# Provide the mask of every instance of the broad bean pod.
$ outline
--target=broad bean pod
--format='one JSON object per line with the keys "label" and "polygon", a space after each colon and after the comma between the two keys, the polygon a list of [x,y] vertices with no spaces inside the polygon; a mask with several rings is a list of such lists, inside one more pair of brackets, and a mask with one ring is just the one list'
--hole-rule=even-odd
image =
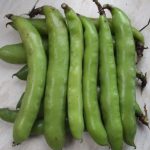
{"label": "broad bean pod", "polygon": [[67,22],[69,32],[70,42],[70,63],[68,79],[68,89],[67,93],[68,107],[68,114],[69,126],[72,134],[74,138],[79,139],[81,139],[83,134],[84,128],[83,109],[83,104],[82,85],[82,63],[84,46],[83,37],[83,31],[82,24],[79,17],[77,15],[72,8],[71,8],[66,4],[64,3],[61,5],[64,10]]}
{"label": "broad bean pod", "polygon": [[30,22],[26,19],[22,17],[9,14],[7,17],[12,20],[20,34],[22,40],[26,51],[27,57],[27,63],[29,68],[29,72],[27,80],[27,84],[24,97],[23,98],[21,107],[14,124],[13,133],[14,143],[18,144],[27,139],[30,134],[30,132],[35,121],[40,107],[41,99],[43,95],[45,85],[46,71],[46,57],[43,46],[41,38],[38,32]]}
{"label": "broad bean pod", "polygon": [[[102,115],[108,138],[112,150],[122,150],[123,144],[123,133],[121,120],[119,104],[119,97],[117,85],[117,77],[115,61],[114,53],[113,40],[108,20],[105,15],[106,14],[102,14],[99,19],[99,69],[100,89],[100,107],[102,111]],[[97,1],[95,0],[96,5]]]}
{"label": "broad bean pod", "polygon": [[102,122],[101,117],[101,112],[99,107],[97,93],[97,84],[98,64],[98,53],[99,55],[98,48],[99,46],[98,35],[97,31],[92,21],[85,17],[80,17],[81,20],[83,25],[84,33],[84,38],[85,48],[84,53],[83,72],[83,91],[84,113],[85,125],[88,131],[91,136],[98,144],[103,145],[108,145],[108,143],[107,134]]}
{"label": "broad bean pod", "polygon": [[65,126],[66,110],[66,102],[67,80],[68,76],[69,58],[69,44],[68,33],[65,21],[63,17],[59,11],[53,7],[51,6],[44,6],[40,8],[36,8],[40,11],[38,12],[44,14],[46,18],[46,24],[48,31],[48,42],[49,46],[48,55],[49,61],[48,63],[47,78],[45,95],[44,104],[44,135],[48,144],[49,144],[52,149],[57,150],[61,150],[64,144],[65,140],[66,130]]}
{"label": "broad bean pod", "polygon": [[117,77],[119,94],[120,102],[120,108],[122,121],[123,129],[123,133],[125,142],[130,145],[135,147],[134,140],[136,132],[135,111],[134,107],[135,101],[135,86],[136,88],[135,81],[136,74],[135,63],[135,46],[134,41],[133,34],[130,21],[126,14],[121,10],[118,8],[108,5],[103,6],[111,11],[112,17],[112,26],[114,33],[115,40],[116,46],[116,52],[117,56],[116,60],[117,70]]}

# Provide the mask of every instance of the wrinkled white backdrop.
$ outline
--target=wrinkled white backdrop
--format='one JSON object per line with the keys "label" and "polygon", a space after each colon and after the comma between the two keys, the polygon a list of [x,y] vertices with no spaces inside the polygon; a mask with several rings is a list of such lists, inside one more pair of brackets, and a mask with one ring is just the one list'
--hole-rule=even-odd
{"label": "wrinkled white backdrop", "polygon": [[[22,67],[21,65],[12,65],[4,62],[0,60],[0,107],[7,107],[14,108],[25,87],[25,82],[19,80],[11,77],[13,73],[15,73],[18,69]],[[8,21],[4,16],[9,13],[17,14],[18,15],[26,13],[34,6],[35,0],[0,0],[0,47],[9,43],[14,43],[19,41],[20,39],[17,32],[10,27],[6,28],[5,25]],[[131,19],[133,25],[139,29],[145,25],[150,17],[150,0],[101,0],[101,4],[109,3],[119,7],[125,11]],[[21,146],[12,147],[12,125],[0,120],[0,150],[48,150],[50,149],[47,145],[43,137],[43,136],[36,137],[28,140],[20,145]],[[42,6],[40,5],[48,4],[54,6],[63,12],[60,6],[62,2],[65,2],[73,8],[77,12],[84,15],[94,17],[98,17],[97,9],[94,3],[90,0],[40,0],[37,6]],[[147,86],[141,95],[140,91],[141,90],[137,89],[137,99],[142,108],[146,102],[148,110],[150,120],[150,49],[144,51],[144,56],[138,66],[139,69],[144,72],[147,72],[147,76],[148,82]],[[108,150],[109,148],[105,148],[97,145],[89,136],[87,133],[85,133],[82,142],[73,140],[68,137],[67,143],[64,148],[66,150]],[[137,150],[150,150],[150,130],[140,125],[138,127],[135,143],[137,147]],[[143,31],[144,37],[145,35],[146,46],[150,47],[150,26]],[[125,145],[123,150],[130,150],[135,149]]]}

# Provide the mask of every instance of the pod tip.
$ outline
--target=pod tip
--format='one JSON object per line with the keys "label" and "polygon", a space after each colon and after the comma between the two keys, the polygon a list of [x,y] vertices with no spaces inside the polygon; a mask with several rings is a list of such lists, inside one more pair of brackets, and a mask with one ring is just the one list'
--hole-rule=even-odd
{"label": "pod tip", "polygon": [[13,148],[14,147],[19,145],[19,143],[16,143],[14,140],[12,143]]}
{"label": "pod tip", "polygon": [[11,19],[12,19],[13,14],[9,14],[5,15],[6,18]]}
{"label": "pod tip", "polygon": [[136,149],[136,146],[134,142],[133,145],[134,149]]}
{"label": "pod tip", "polygon": [[12,76],[12,80],[16,75],[18,74],[13,74]]}
{"label": "pod tip", "polygon": [[104,6],[103,4],[103,9],[107,9],[111,11],[113,7],[113,6],[109,4],[105,4]]}
{"label": "pod tip", "polygon": [[8,22],[9,23],[5,23],[7,24],[5,25],[7,29],[8,25],[11,25],[12,23],[13,22]]}
{"label": "pod tip", "polygon": [[42,14],[43,6],[38,8],[33,7],[31,11],[27,14],[30,18],[32,18],[39,14]]}
{"label": "pod tip", "polygon": [[62,3],[61,5],[62,9],[66,10],[66,9],[70,7],[65,3]]}
{"label": "pod tip", "polygon": [[98,0],[93,0],[93,2],[98,2]]}
{"label": "pod tip", "polygon": [[105,12],[100,2],[97,1],[99,0],[93,0],[93,1],[96,5],[99,11],[99,14],[102,15],[106,16]]}

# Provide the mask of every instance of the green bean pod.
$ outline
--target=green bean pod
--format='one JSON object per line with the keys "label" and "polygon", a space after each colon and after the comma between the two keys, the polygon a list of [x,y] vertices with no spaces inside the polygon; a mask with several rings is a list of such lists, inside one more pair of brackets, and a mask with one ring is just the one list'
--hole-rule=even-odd
{"label": "green bean pod", "polygon": [[[40,33],[46,35],[48,33],[47,30],[45,23],[45,19],[30,19],[31,23],[35,26]],[[136,40],[142,43],[143,45],[144,43],[144,37],[142,33],[134,27],[132,27],[133,37],[134,35],[135,40]],[[93,22],[97,29],[99,28],[99,22],[98,18],[93,18],[85,17],[88,18]],[[111,18],[108,18],[110,26],[111,28],[111,20],[112,22]],[[82,17],[81,15],[78,16]],[[111,30],[112,32],[114,31],[112,30]]]}
{"label": "green bean pod", "polygon": [[21,45],[20,43],[16,43],[18,44],[7,45],[0,48],[0,59],[9,63],[16,64],[22,64],[26,63],[26,53],[21,42]]}
{"label": "green bean pod", "polygon": [[98,47],[99,43],[98,38],[98,34],[96,29],[94,25],[91,20],[90,20],[85,17],[80,17],[81,20],[83,25],[84,31],[84,36],[85,42],[84,40],[85,46],[84,56],[83,73],[83,93],[84,111],[85,123],[87,130],[94,140],[97,143],[101,145],[108,145],[108,143],[107,134],[102,122],[98,103],[97,92],[97,84],[98,56]]}
{"label": "green bean pod", "polygon": [[[23,50],[23,45],[20,43],[17,44],[7,45],[1,48],[0,49],[0,58],[5,61],[9,63],[18,64],[22,64],[26,63],[26,54],[24,48]],[[40,33],[42,35],[47,35],[48,31],[47,30],[45,19],[29,19],[29,20],[35,27]],[[134,39],[143,45],[144,45],[144,37],[142,33],[136,29],[137,28],[132,27],[132,31],[134,36]],[[89,18],[95,25],[98,30],[99,23],[97,18]],[[47,50],[47,46],[48,44],[47,40],[44,40],[43,43],[45,50]],[[110,27],[112,28],[111,22],[112,22],[110,18],[108,19],[109,21]],[[12,27],[16,28],[12,21],[11,23],[9,23]],[[113,30],[111,30],[112,32],[113,34]]]}
{"label": "green bean pod", "polygon": [[145,44],[145,42],[143,34],[138,30],[134,27],[130,28],[132,29],[133,36],[135,40],[139,42],[143,45]]}
{"label": "green bean pod", "polygon": [[48,30],[46,24],[46,20],[44,19],[29,19],[33,26],[39,31],[41,35],[47,35],[48,34]]}
{"label": "green bean pod", "polygon": [[36,136],[40,135],[44,133],[44,121],[42,120],[36,120],[32,128],[30,136],[31,135],[32,136]]}
{"label": "green bean pod", "polygon": [[[14,123],[16,119],[17,115],[19,111],[17,110],[12,110],[8,108],[0,108],[0,118],[5,121],[10,123]],[[43,127],[44,129],[43,125],[44,127],[43,120],[36,120],[32,128],[30,136],[34,136],[41,135],[43,132]]]}
{"label": "green bean pod", "polygon": [[99,57],[100,55],[99,62],[99,69],[100,89],[100,107],[102,111],[102,114],[104,123],[108,137],[112,150],[122,150],[123,142],[123,134],[121,120],[119,104],[119,96],[117,86],[117,77],[116,70],[114,53],[113,44],[113,40],[107,18],[103,15],[101,15],[99,21]]}
{"label": "green bean pod", "polygon": [[[27,18],[28,22],[29,20],[31,24],[38,30],[41,35],[47,35],[48,33],[48,29],[47,28],[45,19],[40,19],[42,18],[38,19],[33,18],[35,19],[28,18],[30,19]],[[12,22],[10,22],[5,25],[10,25],[11,26],[15,29],[17,29],[14,23]]]}
{"label": "green bean pod", "polygon": [[136,88],[135,81],[136,77],[135,60],[135,47],[133,35],[131,26],[130,21],[125,13],[123,12],[119,9],[115,7],[109,6],[111,5],[106,5],[106,9],[107,8],[111,11],[112,17],[112,27],[114,31],[114,35],[116,44],[116,53],[117,55],[116,60],[117,70],[118,88],[119,92],[121,113],[122,123],[123,127],[124,139],[127,144],[135,147],[134,140],[136,132],[135,110],[134,107],[136,94],[135,93],[135,86]]}
{"label": "green bean pod", "polygon": [[64,144],[65,140],[66,129],[65,129],[66,107],[66,102],[67,80],[68,76],[69,56],[69,44],[68,33],[65,21],[63,17],[60,12],[56,9],[50,6],[43,6],[41,9],[46,18],[46,23],[48,31],[49,53],[49,58],[47,76],[46,90],[45,94],[44,105],[44,134],[47,142],[53,150],[61,150]]}
{"label": "green bean pod", "polygon": [[[134,27],[131,27],[131,28],[133,35],[135,41],[138,41],[144,45],[144,37],[142,33]],[[115,31],[113,30],[112,23],[112,19],[110,18],[108,18],[109,23],[112,34],[115,34]],[[95,24],[97,27],[98,23],[97,25],[95,20]]]}
{"label": "green bean pod", "polygon": [[0,119],[1,119],[7,122],[14,123],[18,112],[18,110],[11,110],[8,108],[0,108]]}
{"label": "green bean pod", "polygon": [[[40,33],[40,34],[44,35],[48,35],[46,34],[48,33],[45,21],[45,19],[29,19],[30,21]],[[143,45],[144,43],[144,37],[142,33],[137,29],[134,27],[132,27],[132,31],[133,33],[134,39],[142,43]],[[85,17],[88,18],[93,22],[97,29],[97,31],[99,27],[99,23],[98,18],[95,18]],[[111,28],[112,21],[111,17],[110,19],[109,17],[108,20]],[[10,23],[9,24],[15,28],[15,27],[12,22]],[[79,14],[78,14],[81,18],[83,16]],[[114,31],[112,30],[111,30],[112,32]]]}
{"label": "green bean pod", "polygon": [[84,46],[83,39],[83,33],[82,24],[79,17],[76,14],[69,6],[64,3],[63,2],[62,7],[64,10],[68,26],[70,39],[70,64],[68,80],[68,98],[67,96],[68,104],[68,112],[69,126],[72,134],[74,138],[79,139],[81,140],[84,129],[83,109],[83,104],[82,85],[82,63]]}
{"label": "green bean pod", "polygon": [[[31,23],[35,26],[40,33],[46,35],[48,33],[47,30],[45,23],[45,19],[30,19]],[[135,40],[140,41],[143,45],[144,43],[144,37],[142,33],[134,27],[132,27],[132,30]],[[95,25],[98,30],[99,27],[99,22],[98,18],[92,18],[86,17],[92,20],[91,21],[95,24]],[[111,20],[109,17],[108,21],[109,19],[110,27],[111,25]],[[83,17],[80,15],[79,15],[79,16]]]}
{"label": "green bean pod", "polygon": [[[4,46],[0,48],[0,59],[1,59],[6,62],[14,64],[23,64],[27,63],[27,57],[26,52],[22,43],[16,43],[18,44],[13,44]],[[47,39],[46,37],[42,37],[42,42],[45,50],[49,49],[48,48],[48,44]]]}
{"label": "green bean pod", "polygon": [[16,106],[17,111],[19,109],[20,109],[23,97],[24,97],[25,92],[23,92]]}
{"label": "green bean pod", "polygon": [[22,104],[21,107],[14,124],[13,133],[14,142],[17,144],[27,139],[30,134],[33,125],[38,113],[40,107],[41,99],[43,95],[45,85],[46,71],[46,57],[42,43],[42,41],[40,36],[38,32],[28,20],[22,17],[18,16],[11,15],[7,15],[8,18],[12,20],[20,34],[27,56],[27,62],[29,69],[26,88],[25,93],[22,100]]}
{"label": "green bean pod", "polygon": [[[40,119],[44,117],[44,109],[43,102],[44,98],[43,97],[40,105],[40,107],[39,112],[37,117],[39,118],[37,119]],[[16,106],[16,109],[19,110],[22,104],[22,101],[25,93],[24,91],[20,98]]]}
{"label": "green bean pod", "polygon": [[[0,108],[0,119],[2,119],[2,120],[10,123],[14,123],[18,112],[20,110],[12,110],[8,108]],[[44,124],[42,119],[37,118],[37,119],[34,124],[32,128],[31,135],[31,136],[33,135],[37,136],[38,135],[43,134]],[[147,118],[144,117],[146,117],[143,113],[140,107],[136,101],[135,108],[136,116],[140,121],[145,120],[145,122],[140,122],[143,123],[144,125],[148,124]],[[67,119],[66,120],[67,122]]]}

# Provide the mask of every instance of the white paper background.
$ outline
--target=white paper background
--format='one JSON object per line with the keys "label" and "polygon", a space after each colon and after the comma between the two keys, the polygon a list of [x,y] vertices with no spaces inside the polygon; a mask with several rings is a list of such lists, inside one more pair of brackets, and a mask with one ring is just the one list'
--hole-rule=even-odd
{"label": "white paper background", "polygon": [[[15,78],[12,79],[11,75],[23,66],[19,65],[12,65],[4,62],[0,60],[0,107],[7,107],[14,108],[25,87],[25,82],[19,80]],[[31,9],[35,2],[35,0],[29,0],[31,1],[23,0],[0,0],[0,47],[7,44],[11,43],[18,42],[20,39],[17,32],[10,27],[6,28],[5,25],[8,21],[4,16],[6,14],[11,13],[19,15],[27,12]],[[108,3],[113,4],[119,7],[125,11],[131,19],[133,25],[139,29],[146,24],[150,16],[150,0],[105,0],[101,0],[101,4]],[[12,125],[0,120],[0,150],[49,150],[49,147],[42,136],[33,138],[26,141],[19,146],[12,147]],[[97,9],[94,3],[90,0],[41,0],[37,6],[42,6],[40,5],[48,4],[54,6],[59,9],[63,12],[60,6],[62,2],[66,2],[68,4],[73,7],[76,12],[89,16],[94,17],[98,16]],[[137,89],[137,99],[142,108],[146,102],[148,110],[150,120],[150,53],[149,49],[144,51],[144,56],[138,66],[139,69],[144,72],[147,72],[148,83],[142,95],[141,94],[139,89]],[[66,143],[64,149],[67,150],[108,150],[108,147],[105,148],[97,145],[90,137],[86,132],[83,138],[83,142],[73,140],[69,138]],[[135,142],[138,150],[150,150],[150,130],[142,125],[138,125],[138,128],[136,137]],[[143,31],[145,38],[146,46],[150,47],[150,26]],[[135,148],[133,148],[125,145],[123,150],[131,150]]]}

